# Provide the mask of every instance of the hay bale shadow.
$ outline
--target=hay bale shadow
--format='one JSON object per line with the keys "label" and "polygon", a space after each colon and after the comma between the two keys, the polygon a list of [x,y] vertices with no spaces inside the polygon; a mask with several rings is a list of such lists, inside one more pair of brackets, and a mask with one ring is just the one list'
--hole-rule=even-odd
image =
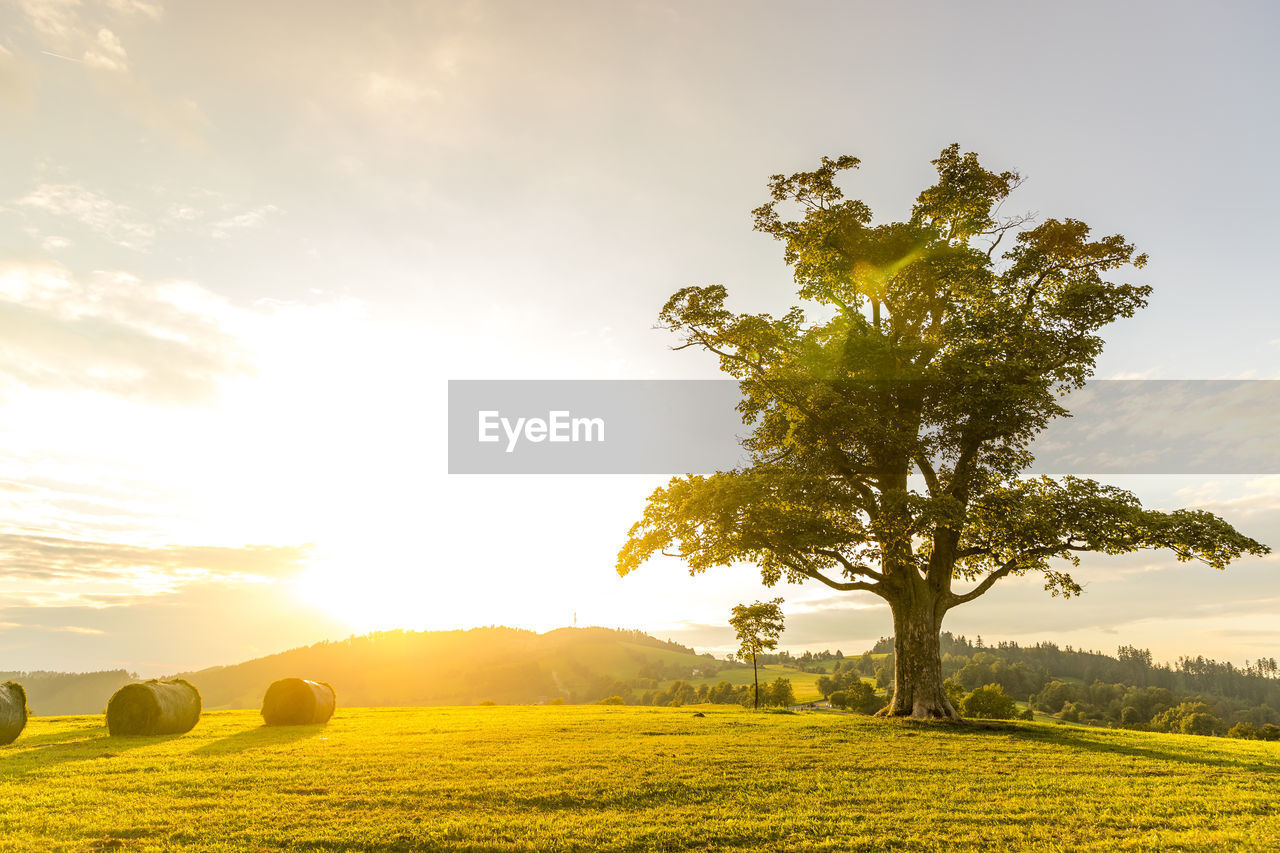
{"label": "hay bale shadow", "polygon": [[216,755],[230,755],[267,747],[285,745],[322,734],[328,730],[324,724],[273,727],[264,725],[237,733],[205,744],[193,750],[190,754],[203,756]]}
{"label": "hay bale shadow", "polygon": [[103,726],[96,729],[82,729],[67,733],[59,733],[19,740],[4,749],[4,760],[0,762],[0,778],[25,775],[69,763],[97,760],[109,760],[126,751],[164,743],[181,735],[164,736],[112,737]]}
{"label": "hay bale shadow", "polygon": [[44,734],[32,735],[25,733],[14,742],[0,749],[0,754],[11,752],[32,747],[42,747],[72,741],[83,741],[106,731],[102,725],[96,725]]}

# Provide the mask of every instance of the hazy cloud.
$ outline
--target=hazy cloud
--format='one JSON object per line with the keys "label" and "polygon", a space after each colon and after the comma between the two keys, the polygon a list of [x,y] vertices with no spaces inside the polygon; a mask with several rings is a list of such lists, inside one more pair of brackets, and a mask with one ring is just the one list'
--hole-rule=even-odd
{"label": "hazy cloud", "polygon": [[[104,94],[113,97],[120,113],[131,115],[147,126],[171,135],[188,147],[199,150],[205,147],[203,133],[208,121],[194,100],[186,96],[157,95],[142,75],[135,75],[126,45],[119,35],[122,31],[143,38],[134,22],[144,18],[154,23],[163,16],[162,4],[142,0],[8,0],[27,24],[26,31],[14,28],[19,53],[42,54],[77,63],[96,73],[92,96],[100,99]],[[13,87],[13,75],[6,71],[6,62],[0,56],[0,103]],[[29,92],[30,87],[26,87],[19,92]]]}
{"label": "hazy cloud", "polygon": [[125,15],[141,15],[157,21],[162,15],[164,7],[159,3],[144,2],[144,0],[103,0],[103,5],[113,11]]}
{"label": "hazy cloud", "polygon": [[1030,448],[1037,458],[1033,470],[1052,473],[1067,472],[1157,474],[1260,474],[1280,471],[1280,454],[1276,453],[1273,438],[1276,411],[1280,410],[1280,382],[1269,380],[1139,380],[1096,380],[1065,397],[1063,404],[1073,417],[1055,420]]}
{"label": "hazy cloud", "polygon": [[156,21],[162,16],[163,5],[142,0],[66,0],[11,0],[31,26],[41,35],[64,43],[77,37],[91,38],[96,25],[105,17],[129,17],[141,15]]}
{"label": "hazy cloud", "polygon": [[279,212],[279,208],[272,205],[266,205],[261,207],[228,216],[212,224],[211,236],[220,239],[228,237],[232,231],[255,228],[262,225],[267,216]]}
{"label": "hazy cloud", "polygon": [[30,76],[27,66],[5,47],[0,44],[0,103],[15,105],[22,104],[30,99]]}
{"label": "hazy cloud", "polygon": [[1244,483],[1237,481],[1212,480],[1177,490],[1174,495],[1182,502],[1220,514],[1242,514],[1280,513],[1280,476],[1267,476],[1247,479]]}
{"label": "hazy cloud", "polygon": [[426,97],[435,100],[441,98],[438,90],[394,74],[372,72],[368,75],[367,94],[371,102],[393,108],[403,108]]}
{"label": "hazy cloud", "polygon": [[155,228],[145,222],[129,207],[76,184],[46,184],[41,185],[17,201],[17,205],[78,221],[94,232],[123,247],[144,252],[155,238]]}
{"label": "hazy cloud", "polygon": [[37,266],[0,264],[0,378],[22,386],[90,390],[161,403],[198,403],[216,396],[220,380],[254,372],[233,331],[223,328],[236,312],[225,301],[194,284],[182,282],[147,283],[124,273],[100,273],[83,282],[56,265]]}
{"label": "hazy cloud", "polygon": [[79,22],[80,0],[16,0],[15,4],[23,14],[28,22],[39,32],[47,36],[60,39],[66,38],[74,32]]}
{"label": "hazy cloud", "polygon": [[[306,559],[308,548],[304,546],[150,546],[86,539],[74,539],[34,533],[0,533],[0,572],[6,580],[73,581],[114,580],[146,589],[169,588],[196,582],[275,579],[294,574]],[[95,600],[101,604],[110,599],[100,592]]]}
{"label": "hazy cloud", "polygon": [[118,37],[109,29],[103,28],[98,31],[95,44],[85,51],[83,58],[86,65],[112,71],[126,71],[128,67],[128,56]]}
{"label": "hazy cloud", "polygon": [[169,206],[167,214],[168,218],[173,221],[178,222],[192,221],[198,219],[202,216],[202,212],[198,209],[188,204],[174,203]]}
{"label": "hazy cloud", "polygon": [[64,633],[92,636],[97,635],[103,635],[107,632],[100,629],[73,625],[49,625],[38,623],[16,622],[0,622],[0,632],[13,630]]}
{"label": "hazy cloud", "polygon": [[973,604],[949,612],[944,628],[969,635],[980,633],[1022,640],[1059,638],[1072,632],[1118,632],[1131,639],[1176,621],[1205,624],[1218,619],[1270,618],[1280,598],[1258,595],[1259,584],[1274,572],[1272,559],[1252,558],[1220,574],[1195,563],[1179,563],[1172,557],[1165,558],[1163,570],[1131,573],[1124,569],[1134,566],[1159,566],[1149,553],[1110,557],[1086,557],[1085,564],[1071,573],[1085,588],[1085,594],[1067,601],[1045,594],[1039,574],[1005,580]]}

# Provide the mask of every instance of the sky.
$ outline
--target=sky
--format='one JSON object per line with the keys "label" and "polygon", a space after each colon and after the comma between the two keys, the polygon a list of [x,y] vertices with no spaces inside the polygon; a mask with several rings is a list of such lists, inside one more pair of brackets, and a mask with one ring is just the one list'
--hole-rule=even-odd
{"label": "sky", "polygon": [[[1278,378],[1280,292],[1271,255],[1278,223],[1276,10],[1273,4],[718,2],[151,2],[147,0],[0,0],[0,419],[0,670],[179,672],[376,629],[513,625],[540,630],[571,624],[637,628],[717,652],[733,647],[726,616],[734,603],[784,595],[789,648],[860,650],[892,629],[887,609],[874,597],[796,586],[767,590],[749,565],[694,576],[662,559],[623,579],[613,572],[615,553],[660,476],[449,476],[444,438],[448,379],[714,378],[715,362],[673,344],[653,323],[666,296],[688,284],[725,283],[738,311],[783,311],[795,298],[778,246],[749,227],[770,174],[811,169],[823,155],[856,154],[863,164],[844,184],[884,221],[904,216],[932,173],[929,161],[951,141],[1029,177],[1009,204],[1128,235],[1152,260],[1133,280],[1155,288],[1149,309],[1110,328],[1097,375],[1116,378]],[[1003,582],[980,601],[951,612],[944,628],[972,636],[1103,649],[1134,643],[1165,660],[1196,653],[1242,662],[1278,652],[1277,557],[1245,560],[1223,573],[1149,553],[1084,561],[1082,598],[1051,599],[1032,577]],[[1280,477],[1262,472],[1228,477],[1110,476],[1153,506],[1210,508],[1263,542],[1280,543]]]}

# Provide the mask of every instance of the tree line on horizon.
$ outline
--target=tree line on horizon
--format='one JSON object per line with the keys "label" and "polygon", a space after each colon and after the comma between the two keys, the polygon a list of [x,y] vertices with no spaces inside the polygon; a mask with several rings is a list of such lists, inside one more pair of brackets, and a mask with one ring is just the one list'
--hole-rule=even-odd
{"label": "tree line on horizon", "polygon": [[[723,679],[714,685],[705,682],[696,686],[683,680],[675,680],[663,689],[649,689],[638,695],[630,692],[615,694],[607,697],[594,704],[613,705],[634,705],[664,707],[681,707],[685,705],[704,704],[739,705],[746,708],[752,708],[756,702],[756,692],[753,684],[736,685]],[[784,708],[797,704],[791,680],[783,676],[777,676],[772,682],[767,681],[759,685],[759,708]]]}
{"label": "tree line on horizon", "polygon": [[[214,707],[257,707],[262,684],[293,671],[329,671],[352,705],[407,704],[472,704],[484,700],[520,705],[552,700],[584,705],[612,698],[632,705],[753,704],[750,685],[737,685],[718,677],[726,669],[739,670],[748,664],[695,654],[694,649],[637,632],[587,628],[546,635],[507,629],[479,629],[463,632],[388,632],[321,643],[237,665],[189,674]],[[1001,694],[1065,721],[1166,731],[1201,731],[1260,737],[1280,722],[1280,673],[1271,657],[1240,666],[1199,656],[1180,657],[1174,664],[1152,662],[1150,651],[1123,645],[1114,656],[1045,642],[1024,646],[1009,641],[989,644],[944,632],[940,638],[950,700],[969,703],[964,716],[997,716],[1004,705]],[[819,690],[839,707],[871,714],[886,703],[894,669],[892,638],[882,638],[864,653],[846,656],[842,650],[761,653],[759,663],[782,664],[801,672],[819,672]],[[138,677],[122,669],[92,673],[13,672],[0,675],[27,684],[32,711],[41,715],[100,713],[111,693]],[[771,670],[761,684],[762,707],[794,705],[792,680]]]}
{"label": "tree line on horizon", "polygon": [[139,675],[122,669],[92,672],[70,673],[47,671],[16,671],[0,672],[0,682],[15,681],[22,683],[27,694],[27,701],[33,715],[52,716],[102,712],[109,697],[126,684],[139,680]]}
{"label": "tree line on horizon", "polygon": [[[1179,658],[1174,664],[1153,662],[1151,651],[1128,645],[1119,647],[1115,656],[1042,642],[1027,647],[1006,640],[991,646],[944,632],[941,636],[943,671],[952,696],[994,685],[1013,698],[1025,699],[1029,708],[1067,722],[1155,731],[1280,740],[1280,668],[1274,658],[1261,658],[1242,667],[1200,656]],[[892,681],[892,638],[880,638],[871,651],[887,653],[876,664],[875,679],[882,687]]]}

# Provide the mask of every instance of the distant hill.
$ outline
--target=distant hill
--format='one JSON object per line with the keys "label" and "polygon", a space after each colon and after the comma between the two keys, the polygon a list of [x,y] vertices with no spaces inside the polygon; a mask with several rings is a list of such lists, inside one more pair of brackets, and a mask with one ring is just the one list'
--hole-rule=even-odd
{"label": "distant hill", "polygon": [[541,634],[500,626],[459,631],[433,632],[391,631],[312,645],[233,665],[179,674],[199,687],[206,708],[259,708],[265,688],[276,679],[293,676],[330,682],[343,706],[469,705],[487,701],[503,704],[537,703],[558,699],[571,703],[595,701],[641,683],[700,677],[735,665],[638,632],[596,628],[564,628]]}

